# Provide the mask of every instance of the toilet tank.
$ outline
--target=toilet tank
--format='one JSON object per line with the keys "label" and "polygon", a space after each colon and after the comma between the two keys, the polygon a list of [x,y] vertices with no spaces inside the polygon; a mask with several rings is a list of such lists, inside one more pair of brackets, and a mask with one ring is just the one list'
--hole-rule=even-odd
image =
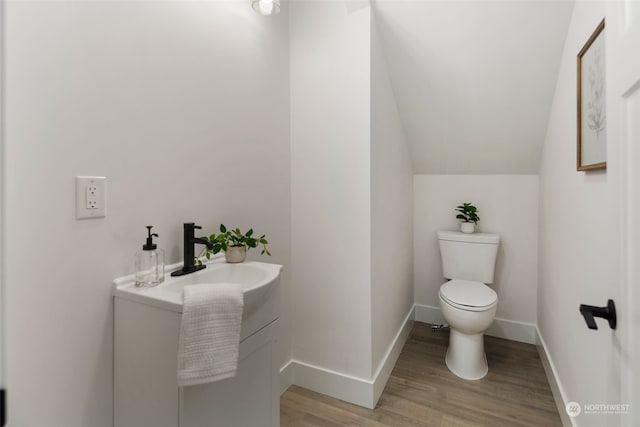
{"label": "toilet tank", "polygon": [[500,240],[500,235],[489,233],[474,233],[468,234],[455,231],[438,231],[438,240],[442,262],[443,274],[445,278],[478,281],[487,284],[493,284],[496,259]]}

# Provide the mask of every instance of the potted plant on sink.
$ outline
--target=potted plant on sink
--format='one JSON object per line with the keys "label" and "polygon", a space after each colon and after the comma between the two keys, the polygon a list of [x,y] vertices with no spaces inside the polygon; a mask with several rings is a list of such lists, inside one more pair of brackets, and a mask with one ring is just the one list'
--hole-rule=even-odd
{"label": "potted plant on sink", "polygon": [[239,263],[244,261],[246,257],[246,252],[252,248],[256,248],[260,243],[263,247],[261,254],[271,255],[266,245],[268,244],[264,234],[259,237],[253,237],[254,229],[249,229],[246,233],[242,233],[239,228],[231,229],[227,229],[225,225],[221,223],[220,228],[220,233],[216,235],[215,233],[206,238],[213,244],[213,250],[205,247],[195,260],[196,265],[201,265],[202,261],[199,259],[203,256],[210,260],[212,254],[216,254],[221,251],[225,251],[225,258],[228,263]]}
{"label": "potted plant on sink", "polygon": [[461,220],[460,225],[460,231],[464,233],[473,233],[475,230],[475,226],[480,219],[478,215],[478,209],[471,203],[465,202],[461,205],[457,206],[455,210],[458,213],[455,218]]}

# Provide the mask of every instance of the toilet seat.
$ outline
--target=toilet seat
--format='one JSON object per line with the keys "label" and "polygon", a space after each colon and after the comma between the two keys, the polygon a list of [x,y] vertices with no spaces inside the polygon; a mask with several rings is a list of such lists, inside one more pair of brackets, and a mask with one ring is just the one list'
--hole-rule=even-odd
{"label": "toilet seat", "polygon": [[492,309],[497,303],[497,295],[495,291],[481,282],[454,279],[447,282],[441,286],[439,294],[443,301],[454,307],[468,311],[484,311]]}

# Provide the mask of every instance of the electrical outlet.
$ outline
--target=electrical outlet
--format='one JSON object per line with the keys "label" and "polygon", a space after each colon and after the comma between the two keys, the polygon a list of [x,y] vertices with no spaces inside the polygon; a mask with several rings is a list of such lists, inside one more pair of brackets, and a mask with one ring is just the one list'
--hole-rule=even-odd
{"label": "electrical outlet", "polygon": [[105,217],[105,187],[106,178],[95,176],[76,176],[76,219],[99,218]]}
{"label": "electrical outlet", "polygon": [[86,188],[86,209],[94,210],[95,209],[99,209],[98,196],[98,188],[96,184],[90,183]]}

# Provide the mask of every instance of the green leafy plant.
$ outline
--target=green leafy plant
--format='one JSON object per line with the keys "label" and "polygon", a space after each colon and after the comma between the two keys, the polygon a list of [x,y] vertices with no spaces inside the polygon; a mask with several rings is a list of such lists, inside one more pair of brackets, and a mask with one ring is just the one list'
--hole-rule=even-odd
{"label": "green leafy plant", "polygon": [[259,237],[254,237],[254,233],[253,229],[249,229],[246,233],[242,233],[239,228],[231,229],[227,229],[225,225],[220,224],[220,234],[212,234],[208,237],[205,237],[213,246],[212,250],[205,246],[201,253],[195,259],[195,265],[202,265],[201,257],[203,256],[209,260],[211,256],[222,251],[227,251],[228,247],[239,246],[245,247],[247,251],[261,244],[263,248],[261,254],[271,255],[267,247],[268,242],[264,234]]}
{"label": "green leafy plant", "polygon": [[457,206],[455,210],[457,213],[456,218],[464,222],[468,223],[473,222],[475,225],[480,220],[477,208],[471,203],[466,202],[461,205]]}

